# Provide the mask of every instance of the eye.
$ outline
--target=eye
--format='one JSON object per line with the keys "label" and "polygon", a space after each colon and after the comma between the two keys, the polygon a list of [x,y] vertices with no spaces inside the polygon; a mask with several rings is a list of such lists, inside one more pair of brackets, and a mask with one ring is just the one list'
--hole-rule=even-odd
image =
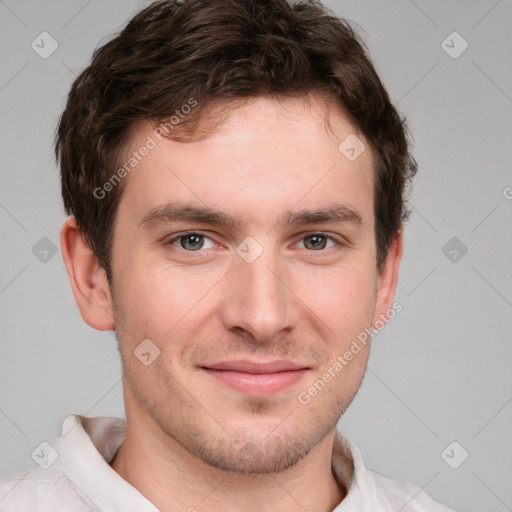
{"label": "eye", "polygon": [[[169,239],[166,244],[188,252],[197,252],[214,248],[215,244],[209,237],[199,232],[191,231],[178,234]],[[322,232],[313,232],[303,236],[299,243],[299,247],[311,251],[320,252],[343,244],[332,236],[326,234]]]}
{"label": "eye", "polygon": [[204,235],[200,233],[194,232],[186,232],[178,235],[168,240],[166,244],[178,247],[186,251],[192,252],[196,252],[202,249],[210,249],[214,247],[214,243],[211,239]]}
{"label": "eye", "polygon": [[[320,232],[316,232],[314,233],[310,233],[306,235],[301,239],[301,243],[303,243],[304,248],[315,251],[321,251],[327,248],[330,248],[336,245],[342,245],[336,240],[330,236]],[[331,245],[328,246],[329,242]]]}

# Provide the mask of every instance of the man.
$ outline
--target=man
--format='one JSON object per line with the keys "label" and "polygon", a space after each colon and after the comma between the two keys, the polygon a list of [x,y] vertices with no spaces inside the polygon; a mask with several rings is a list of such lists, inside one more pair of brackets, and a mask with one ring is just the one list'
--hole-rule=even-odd
{"label": "man", "polygon": [[406,217],[404,194],[417,167],[407,142],[405,121],[397,114],[360,41],[345,21],[335,18],[317,3],[288,3],[284,0],[178,0],[155,2],[134,17],[118,36],[95,52],[90,66],[75,80],[55,138],[65,207],[70,215],[61,232],[61,245],[73,292],[84,321],[98,330],[115,330],[122,361],[126,419],[67,416],[61,436],[50,443],[47,468],[14,475],[0,484],[1,511],[261,511],[449,511],[414,485],[392,481],[366,470],[357,447],[336,431],[337,422],[357,392],[366,369],[371,337],[401,306],[393,302],[402,250],[402,224]]}

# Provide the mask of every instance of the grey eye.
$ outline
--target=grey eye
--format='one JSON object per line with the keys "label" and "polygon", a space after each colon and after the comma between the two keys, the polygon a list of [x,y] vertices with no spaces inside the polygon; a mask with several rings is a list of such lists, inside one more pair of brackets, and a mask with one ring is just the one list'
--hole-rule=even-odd
{"label": "grey eye", "polygon": [[204,236],[197,234],[191,234],[180,237],[179,239],[181,247],[186,250],[194,251],[198,250],[202,248],[204,244]]}
{"label": "grey eye", "polygon": [[215,247],[215,243],[207,236],[200,233],[194,232],[186,232],[184,233],[178,234],[173,238],[168,241],[167,244],[184,250],[190,252],[197,252],[203,249],[211,249]]}
{"label": "grey eye", "polygon": [[309,236],[304,237],[304,246],[308,249],[317,250],[321,250],[325,248],[328,241],[328,237],[324,235],[320,234],[307,235]]}

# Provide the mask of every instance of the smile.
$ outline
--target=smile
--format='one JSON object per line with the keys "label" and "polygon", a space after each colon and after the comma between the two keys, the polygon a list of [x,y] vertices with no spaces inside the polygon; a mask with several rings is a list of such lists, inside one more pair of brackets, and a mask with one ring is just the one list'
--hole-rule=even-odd
{"label": "smile", "polygon": [[249,394],[255,396],[263,396],[277,393],[286,389],[301,380],[310,369],[303,365],[289,361],[276,361],[264,363],[260,363],[247,361],[225,361],[200,368],[213,378],[220,382],[245,394]]}

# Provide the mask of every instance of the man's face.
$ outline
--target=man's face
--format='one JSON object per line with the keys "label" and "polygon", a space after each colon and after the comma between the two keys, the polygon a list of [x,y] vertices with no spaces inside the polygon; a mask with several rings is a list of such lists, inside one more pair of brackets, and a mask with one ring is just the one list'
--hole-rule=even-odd
{"label": "man's face", "polygon": [[[378,279],[374,235],[372,160],[368,149],[352,162],[337,147],[354,130],[340,110],[312,95],[310,104],[298,99],[271,100],[263,97],[230,112],[228,119],[206,138],[194,142],[158,141],[149,125],[140,128],[130,143],[131,151],[143,146],[150,136],[158,143],[127,177],[116,219],[112,254],[113,298],[117,333],[125,372],[125,398],[128,420],[156,424],[166,436],[213,466],[232,471],[250,472],[279,471],[297,462],[332,430],[358,389],[365,370],[369,347],[365,347],[306,404],[297,399],[348,350],[353,340],[382,312],[375,310]],[[147,363],[160,351],[159,356],[146,367],[133,352],[145,340]],[[309,213],[324,211],[346,213],[348,207],[356,216],[337,215],[331,220]],[[217,214],[193,218],[194,209],[211,210]],[[178,218],[172,218],[179,208],[186,208]],[[332,132],[325,125],[329,116]]]}

